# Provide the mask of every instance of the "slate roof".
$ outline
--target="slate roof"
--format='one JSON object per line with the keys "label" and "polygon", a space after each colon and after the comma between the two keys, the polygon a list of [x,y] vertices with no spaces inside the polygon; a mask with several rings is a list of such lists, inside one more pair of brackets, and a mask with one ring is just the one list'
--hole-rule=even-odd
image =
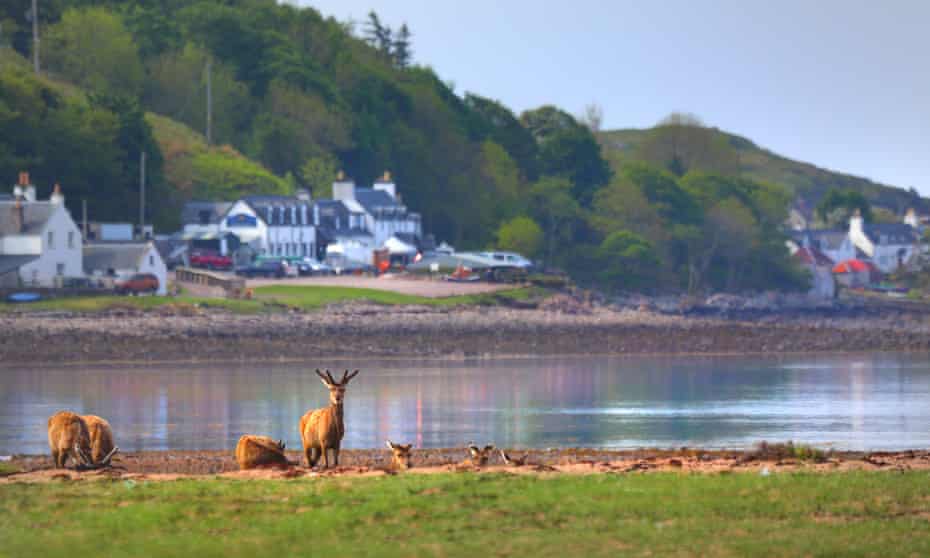
{"label": "slate roof", "polygon": [[863,231],[866,235],[874,244],[889,245],[911,245],[918,241],[917,231],[909,225],[902,223],[892,223],[888,224],[869,224],[863,225]]}
{"label": "slate roof", "polygon": [[801,247],[795,252],[794,256],[802,262],[809,265],[832,266],[834,262],[819,250],[813,247],[809,248]]}
{"label": "slate roof", "polygon": [[[218,224],[232,206],[233,202],[214,202],[192,201],[185,204],[181,213],[181,221],[183,225]],[[201,219],[202,214],[206,219]]]}
{"label": "slate roof", "polygon": [[848,232],[844,230],[808,230],[807,233],[811,241],[811,245],[822,250],[839,250],[844,242],[848,237]]}
{"label": "slate roof", "polygon": [[136,243],[126,243],[122,244],[109,243],[105,244],[91,244],[83,246],[83,265],[85,273],[90,274],[96,271],[135,269],[139,267],[142,259],[148,252],[151,246],[150,244]]}
{"label": "slate roof", "polygon": [[381,190],[376,190],[372,188],[355,188],[355,198],[358,202],[368,213],[373,214],[378,211],[389,210],[391,209],[401,211],[405,209],[396,199],[386,192]]}
{"label": "slate roof", "polygon": [[16,229],[13,213],[15,206],[15,202],[5,201],[0,201],[0,236],[19,235],[35,235],[40,234],[58,206],[49,202],[22,202],[24,216],[24,227],[22,231]]}
{"label": "slate roof", "polygon": [[0,275],[17,270],[24,265],[39,258],[38,256],[30,255],[0,255]]}

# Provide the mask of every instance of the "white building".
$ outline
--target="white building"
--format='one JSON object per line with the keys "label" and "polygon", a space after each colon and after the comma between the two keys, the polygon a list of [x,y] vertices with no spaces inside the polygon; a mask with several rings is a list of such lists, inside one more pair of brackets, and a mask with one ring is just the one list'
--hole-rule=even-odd
{"label": "white building", "polygon": [[155,246],[153,242],[137,243],[116,243],[88,244],[83,247],[83,264],[86,275],[92,277],[125,279],[137,273],[151,273],[158,278],[159,286],[157,294],[166,296],[168,278],[166,265]]}
{"label": "white building", "polygon": [[19,182],[15,188],[12,199],[0,201],[0,283],[13,286],[21,284],[43,287],[58,287],[62,278],[83,276],[81,232],[64,205],[64,198],[58,185],[48,201],[37,201],[35,188],[29,181],[28,173],[20,173]]}
{"label": "white building", "polygon": [[852,244],[868,258],[884,273],[890,273],[909,262],[920,251],[918,229],[906,223],[876,224],[865,224],[857,211],[850,219],[848,236]]}
{"label": "white building", "polygon": [[229,232],[243,244],[250,246],[255,252],[278,256],[316,256],[318,246],[316,226],[313,221],[313,203],[306,191],[294,196],[249,196],[233,202],[189,202],[182,213],[183,235],[186,239],[194,241],[216,241],[217,249],[224,254],[234,251],[237,247],[228,245]]}

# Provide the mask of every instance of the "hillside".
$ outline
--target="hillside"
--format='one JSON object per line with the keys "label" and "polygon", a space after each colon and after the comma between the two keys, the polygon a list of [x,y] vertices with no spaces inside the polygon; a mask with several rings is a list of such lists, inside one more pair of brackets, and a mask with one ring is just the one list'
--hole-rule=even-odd
{"label": "hillside", "polygon": [[[744,137],[713,129],[713,133],[735,150],[739,158],[739,167],[741,176],[784,186],[797,198],[803,200],[808,208],[813,208],[821,198],[830,188],[849,189],[862,193],[873,205],[884,207],[898,214],[903,213],[909,206],[930,210],[930,200],[921,197],[911,190],[877,183],[868,179],[821,168],[811,164],[790,159],[760,147],[750,140]],[[599,136],[605,157],[616,171],[626,162],[639,160],[641,147],[654,129],[620,129],[600,132]]]}

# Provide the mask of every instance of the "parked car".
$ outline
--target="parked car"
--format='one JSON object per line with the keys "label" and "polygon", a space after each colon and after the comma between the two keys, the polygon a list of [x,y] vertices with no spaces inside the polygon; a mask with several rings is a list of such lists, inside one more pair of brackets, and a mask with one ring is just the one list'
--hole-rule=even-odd
{"label": "parked car", "polygon": [[131,276],[127,279],[117,279],[114,284],[115,289],[118,294],[135,295],[147,293],[154,294],[159,290],[159,280],[154,274],[148,273],[139,273]]}
{"label": "parked car", "polygon": [[499,263],[503,266],[516,267],[527,269],[533,266],[532,262],[519,254],[511,252],[482,252],[478,254]]}
{"label": "parked car", "polygon": [[247,266],[239,267],[234,272],[238,275],[248,277],[268,277],[283,278],[296,273],[296,268],[288,264],[285,260],[266,258],[258,260]]}
{"label": "parked car", "polygon": [[297,265],[299,274],[303,276],[312,275],[329,275],[333,274],[333,269],[328,265],[309,257],[304,257]]}
{"label": "parked car", "polygon": [[195,252],[190,257],[191,266],[219,270],[229,270],[233,268],[233,260],[230,256],[226,256],[214,253],[204,252]]}

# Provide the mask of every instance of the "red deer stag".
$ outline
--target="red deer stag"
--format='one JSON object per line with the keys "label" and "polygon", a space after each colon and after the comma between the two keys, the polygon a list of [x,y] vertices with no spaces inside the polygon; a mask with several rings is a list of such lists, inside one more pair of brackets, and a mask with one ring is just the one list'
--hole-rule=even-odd
{"label": "red deer stag", "polygon": [[264,466],[288,468],[291,464],[284,454],[285,444],[282,440],[275,441],[271,438],[266,436],[244,435],[239,440],[235,451],[235,455],[241,471]]}
{"label": "red deer stag", "polygon": [[90,458],[91,448],[90,438],[87,425],[79,415],[66,411],[61,411],[48,418],[48,439],[51,452],[56,468],[64,468],[69,457],[73,466],[77,468],[89,466],[93,463]]}
{"label": "red deer stag", "polygon": [[92,468],[98,468],[109,467],[113,456],[120,450],[115,445],[112,430],[108,421],[98,416],[92,415],[84,415],[80,417],[83,420],[87,427],[90,440],[91,450],[90,455]]}
{"label": "red deer stag", "polygon": [[328,449],[333,451],[333,465],[338,467],[340,445],[345,432],[343,416],[343,403],[346,387],[350,380],[358,374],[360,370],[356,370],[350,374],[346,369],[340,382],[336,381],[327,369],[324,375],[318,368],[316,372],[329,391],[330,406],[324,408],[308,411],[301,419],[299,425],[304,451],[309,467],[314,467],[322,454],[324,462],[324,468],[329,468],[329,460]]}
{"label": "red deer stag", "polygon": [[392,456],[390,467],[393,471],[406,470],[412,468],[411,452],[412,444],[404,445],[396,444],[389,440],[387,440],[387,447],[391,450]]}

